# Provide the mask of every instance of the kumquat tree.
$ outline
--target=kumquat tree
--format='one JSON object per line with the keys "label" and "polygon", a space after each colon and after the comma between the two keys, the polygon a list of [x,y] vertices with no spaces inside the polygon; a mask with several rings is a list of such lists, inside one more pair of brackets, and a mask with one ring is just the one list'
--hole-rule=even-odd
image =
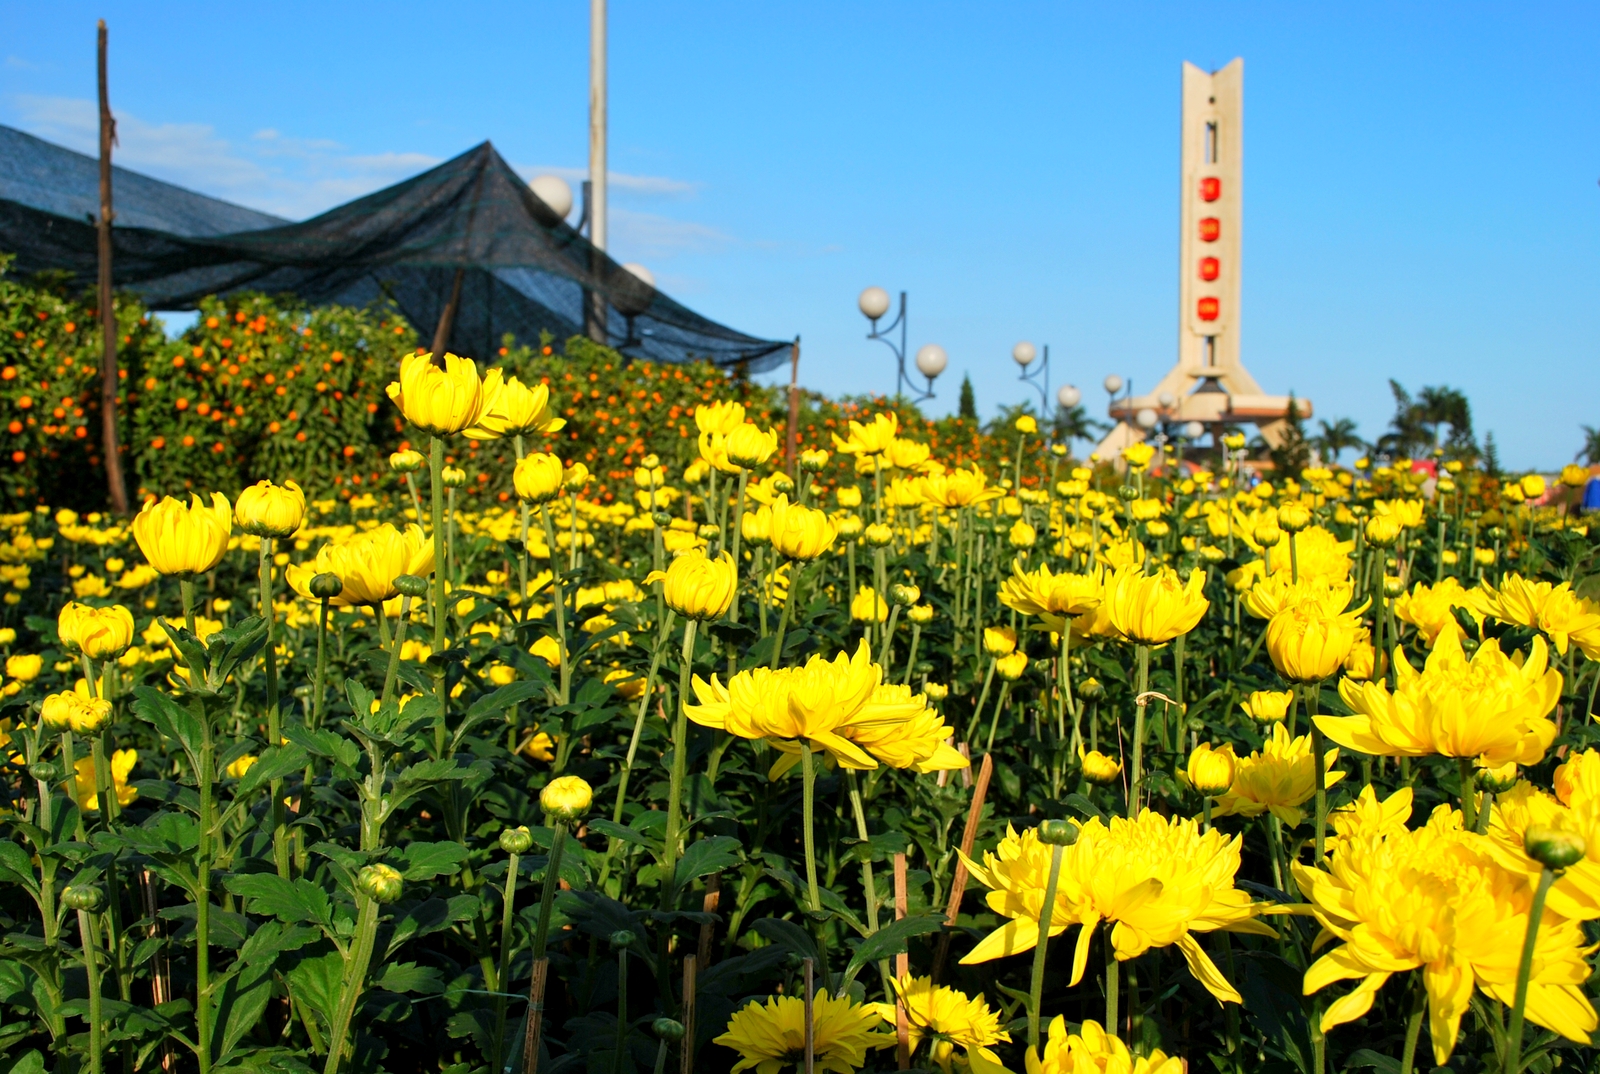
{"label": "kumquat tree", "polygon": [[635,363],[585,340],[507,345],[484,360],[428,352],[390,310],[301,310],[254,295],[214,301],[173,341],[128,310],[125,439],[141,507],[119,518],[86,501],[94,439],[77,435],[98,352],[78,331],[94,313],[57,294],[6,282],[3,414],[15,443],[1,521],[0,1071],[426,1071],[501,1074],[939,1070],[943,1074],[1218,1074],[1596,1069],[1593,955],[1600,938],[1600,601],[1595,536],[1573,502],[1589,473],[1499,475],[1467,446],[1422,461],[1269,468],[1236,434],[1197,459],[1147,443],[1080,461],[1028,412],[990,423],[926,420],[905,403],[806,397],[789,461],[783,399],[712,366]]}

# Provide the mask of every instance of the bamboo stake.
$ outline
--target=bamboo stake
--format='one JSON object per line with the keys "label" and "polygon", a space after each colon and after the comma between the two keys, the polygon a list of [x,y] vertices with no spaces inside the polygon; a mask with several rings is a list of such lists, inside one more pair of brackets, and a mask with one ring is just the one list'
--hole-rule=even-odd
{"label": "bamboo stake", "polygon": [[[948,930],[954,927],[957,921],[968,878],[966,866],[958,860],[952,882],[946,913],[946,931],[941,935],[934,962],[932,980],[936,985],[940,978],[953,933]],[[985,754],[981,764],[962,837],[961,854],[970,856],[973,847],[987,792],[993,773],[992,755]]]}

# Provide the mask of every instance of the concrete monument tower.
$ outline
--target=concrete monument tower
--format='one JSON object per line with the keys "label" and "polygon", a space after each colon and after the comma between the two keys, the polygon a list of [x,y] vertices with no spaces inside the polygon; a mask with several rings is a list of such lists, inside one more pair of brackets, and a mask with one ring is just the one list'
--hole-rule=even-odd
{"label": "concrete monument tower", "polygon": [[[1284,396],[1265,395],[1239,359],[1242,200],[1243,60],[1238,58],[1212,74],[1186,62],[1183,66],[1179,267],[1179,314],[1177,363],[1148,394],[1114,401],[1109,412],[1117,424],[1098,446],[1102,456],[1145,438],[1157,424],[1198,421],[1214,431],[1224,424],[1256,424],[1270,443],[1280,437],[1289,400]],[[1311,414],[1310,402],[1296,398],[1296,412],[1303,418]]]}

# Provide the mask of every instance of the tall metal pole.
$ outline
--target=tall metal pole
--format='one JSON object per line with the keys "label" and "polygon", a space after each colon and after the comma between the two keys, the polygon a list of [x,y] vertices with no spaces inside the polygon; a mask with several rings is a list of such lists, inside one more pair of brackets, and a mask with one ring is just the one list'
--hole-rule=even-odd
{"label": "tall metal pole", "polygon": [[606,210],[607,178],[607,0],[591,0],[590,100],[589,147],[589,175],[592,186],[590,237],[594,246],[603,251],[607,244],[607,214]]}
{"label": "tall metal pole", "polygon": [[98,240],[98,302],[103,334],[103,349],[101,361],[102,391],[102,444],[112,508],[119,515],[128,514],[129,506],[121,465],[117,433],[117,398],[119,383],[117,352],[117,328],[112,285],[112,220],[111,151],[116,138],[115,124],[109,105],[107,77],[107,29],[104,19],[98,22],[99,170],[100,214],[97,222]]}

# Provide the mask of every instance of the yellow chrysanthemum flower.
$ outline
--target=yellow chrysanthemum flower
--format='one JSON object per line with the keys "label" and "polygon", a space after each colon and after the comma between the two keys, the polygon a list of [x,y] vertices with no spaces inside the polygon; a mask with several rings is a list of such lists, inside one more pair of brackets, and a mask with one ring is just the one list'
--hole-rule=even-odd
{"label": "yellow chrysanthemum flower", "polygon": [[1559,654],[1565,655],[1571,643],[1576,643],[1592,659],[1600,659],[1600,604],[1573,594],[1570,582],[1556,584],[1524,578],[1515,573],[1505,575],[1498,588],[1484,585],[1485,611],[1493,618],[1537,630],[1545,634]]}
{"label": "yellow chrysanthemum flower", "polygon": [[[753,1000],[731,1016],[725,1032],[712,1041],[738,1051],[740,1058],[731,1071],[755,1070],[755,1074],[777,1074],[787,1066],[803,1066],[805,1038],[805,1000],[797,996],[777,996],[764,1001]],[[848,998],[835,998],[824,988],[813,995],[812,1035],[814,1070],[852,1074],[864,1065],[869,1050],[893,1047],[896,1036],[876,1028],[882,1021],[874,1008],[858,1005]]]}
{"label": "yellow chrysanthemum flower", "polygon": [[[115,794],[119,807],[126,807],[138,798],[138,789],[128,785],[130,775],[138,759],[138,751],[134,749],[114,750],[108,761]],[[96,786],[93,757],[85,757],[74,760],[73,793],[81,810],[95,813],[100,807]]]}
{"label": "yellow chrysanthemum flower", "polygon": [[290,564],[285,573],[290,586],[306,600],[315,600],[309,588],[311,579],[320,573],[332,573],[341,579],[344,588],[330,603],[336,606],[379,605],[398,595],[393,581],[401,575],[427,576],[434,570],[433,545],[416,523],[402,531],[386,524],[322,546],[312,564]]}
{"label": "yellow chrysanthemum flower", "polygon": [[[1217,798],[1212,816],[1256,816],[1269,811],[1290,827],[1296,827],[1303,818],[1302,805],[1314,795],[1316,771],[1313,765],[1311,735],[1291,737],[1284,723],[1280,721],[1272,723],[1272,731],[1260,750],[1236,761],[1232,785],[1228,792]],[[1331,770],[1339,751],[1331,748],[1323,755],[1325,786],[1330,787],[1343,778],[1346,773]]]}
{"label": "yellow chrysanthemum flower", "polygon": [[[1532,896],[1524,877],[1499,866],[1487,838],[1462,830],[1460,813],[1440,805],[1422,830],[1393,827],[1338,839],[1330,846],[1326,871],[1292,863],[1293,875],[1322,927],[1343,943],[1324,954],[1304,975],[1306,995],[1341,980],[1357,979],[1357,987],[1328,1006],[1320,1024],[1324,1031],[1367,1014],[1376,992],[1395,973],[1419,969],[1428,1000],[1430,1032],[1437,1064],[1445,1065],[1454,1049],[1461,1019],[1476,989],[1511,1007]],[[1547,908],[1539,929],[1525,1010],[1530,1021],[1586,1044],[1598,1021],[1582,987],[1590,973],[1580,924]]]}
{"label": "yellow chrysanthemum flower", "polygon": [[1102,602],[1104,576],[1102,571],[1089,574],[1053,573],[1046,564],[1028,573],[1018,561],[1013,568],[1013,575],[1001,584],[998,598],[1004,606],[1024,614],[1036,616],[1058,634],[1065,618],[1074,618],[1099,607]]}
{"label": "yellow chrysanthemum flower", "polygon": [[1030,1051],[1026,1057],[1026,1074],[1185,1074],[1186,1066],[1183,1060],[1157,1049],[1136,1058],[1124,1043],[1093,1020],[1083,1022],[1078,1033],[1069,1033],[1063,1016],[1058,1016],[1050,1023],[1041,1056]]}
{"label": "yellow chrysanthemum flower", "polygon": [[898,432],[898,415],[892,411],[877,413],[869,422],[863,423],[851,419],[848,424],[848,437],[842,440],[836,433],[832,437],[838,453],[856,456],[875,456],[889,450]]}
{"label": "yellow chrysanthemum flower", "polygon": [[[930,977],[912,977],[908,974],[890,980],[895,993],[905,1006],[910,1051],[914,1054],[925,1038],[931,1040],[930,1056],[944,1074],[950,1074],[956,1047],[963,1050],[967,1067],[976,1074],[999,1074],[1004,1068],[990,1045],[1011,1040],[1009,1033],[1001,1027],[999,1014],[991,1009],[982,996],[971,998],[957,989],[934,985]],[[888,1024],[897,1024],[896,1003],[876,1003],[870,1005]]]}
{"label": "yellow chrysanthemum flower", "polygon": [[1399,647],[1395,651],[1396,689],[1392,695],[1383,682],[1340,681],[1340,697],[1354,714],[1347,717],[1316,715],[1317,726],[1334,743],[1369,755],[1480,758],[1490,768],[1512,761],[1525,765],[1538,764],[1556,735],[1556,724],[1548,718],[1561,692],[1562,676],[1549,666],[1544,638],[1535,636],[1528,659],[1519,661],[1503,654],[1493,638],[1482,643],[1469,662],[1453,633],[1442,633],[1420,673],[1412,667]]}
{"label": "yellow chrysanthemum flower", "polygon": [[953,469],[943,473],[929,473],[919,479],[918,486],[922,500],[928,504],[949,509],[971,506],[997,499],[1004,495],[1004,490],[988,485],[986,476],[980,468],[974,466],[969,469]]}
{"label": "yellow chrysanthemum flower", "polygon": [[1111,625],[1126,639],[1143,644],[1161,644],[1188,632],[1196,626],[1210,605],[1204,594],[1205,571],[1192,571],[1186,584],[1172,568],[1163,567],[1151,575],[1129,566],[1115,571],[1105,582],[1102,604],[1107,608]]}
{"label": "yellow chrysanthemum flower", "polygon": [[1452,633],[1460,641],[1465,635],[1453,612],[1455,607],[1473,608],[1467,592],[1454,577],[1448,576],[1432,587],[1418,581],[1411,591],[1394,600],[1393,609],[1396,618],[1415,625],[1428,646],[1433,647],[1442,633]]}
{"label": "yellow chrysanthemum flower", "polygon": [[[1070,983],[1076,987],[1085,972],[1093,928],[1103,920],[1115,923],[1110,938],[1118,960],[1133,959],[1153,947],[1178,946],[1194,975],[1220,1001],[1241,1002],[1241,997],[1199,945],[1193,934],[1220,929],[1274,936],[1272,930],[1255,919],[1257,908],[1233,882],[1240,863],[1240,841],[1215,830],[1202,833],[1197,821],[1142,811],[1136,819],[1112,818],[1109,825],[1094,817],[1081,826],[1077,841],[1064,849],[1050,933],[1054,937],[1074,925],[1080,926]],[[962,961],[967,965],[1030,950],[1038,943],[1038,924],[1053,848],[1039,841],[1034,828],[1020,834],[1011,830],[981,865],[962,855],[972,876],[991,890],[986,900],[991,910],[1011,920],[985,938]]]}

